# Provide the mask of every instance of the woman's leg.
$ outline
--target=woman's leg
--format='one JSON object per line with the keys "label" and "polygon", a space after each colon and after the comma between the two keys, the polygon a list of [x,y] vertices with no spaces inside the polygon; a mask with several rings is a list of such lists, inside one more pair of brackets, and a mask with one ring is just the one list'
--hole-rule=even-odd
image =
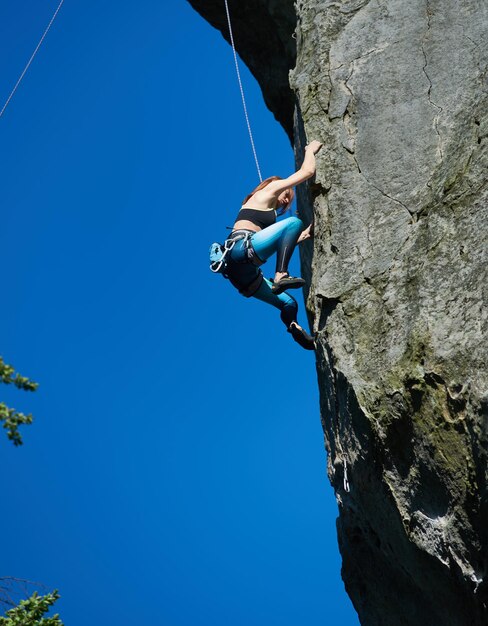
{"label": "woman's leg", "polygon": [[288,270],[288,265],[298,240],[300,234],[304,228],[302,221],[296,217],[290,217],[274,224],[252,235],[251,242],[255,252],[261,261],[266,261],[273,253],[277,252],[276,273],[286,274]]}
{"label": "woman's leg", "polygon": [[314,350],[314,339],[298,324],[297,319],[298,305],[295,299],[287,293],[283,292],[278,295],[272,292],[272,283],[265,278],[258,290],[252,296],[279,309],[281,312],[280,316],[288,331],[293,337],[296,342],[307,350]]}
{"label": "woman's leg", "polygon": [[268,279],[264,278],[260,288],[252,296],[273,306],[281,311],[281,319],[288,329],[292,322],[296,322],[297,319],[298,305],[295,299],[285,292],[278,295],[274,294],[272,290],[272,284]]}

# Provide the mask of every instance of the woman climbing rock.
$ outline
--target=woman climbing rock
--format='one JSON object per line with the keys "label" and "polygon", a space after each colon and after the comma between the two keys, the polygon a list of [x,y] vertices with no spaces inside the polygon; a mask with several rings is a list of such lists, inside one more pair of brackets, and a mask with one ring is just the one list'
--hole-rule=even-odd
{"label": "woman climbing rock", "polygon": [[[314,350],[314,340],[297,322],[298,305],[295,299],[285,291],[288,289],[301,288],[305,282],[302,278],[289,276],[288,265],[296,245],[312,236],[312,224],[305,229],[301,220],[296,217],[289,217],[276,222],[278,216],[288,212],[294,197],[293,187],[312,177],[316,169],[315,155],[322,145],[319,141],[313,141],[306,147],[303,164],[299,170],[284,180],[274,175],[261,182],[244,200],[231,232],[217,256],[211,256],[213,271],[219,271],[246,297],[254,297],[281,310],[281,318],[294,340],[306,349]],[[264,277],[259,267],[275,252],[277,256],[274,280],[269,280]]]}

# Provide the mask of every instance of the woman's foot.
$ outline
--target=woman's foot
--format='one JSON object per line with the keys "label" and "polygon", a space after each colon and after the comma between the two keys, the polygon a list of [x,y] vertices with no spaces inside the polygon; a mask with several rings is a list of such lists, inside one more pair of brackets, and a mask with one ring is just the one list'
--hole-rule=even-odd
{"label": "woman's foot", "polygon": [[310,350],[314,350],[315,346],[313,337],[309,335],[306,331],[295,322],[292,322],[287,330],[292,336],[295,341],[305,349]]}
{"label": "woman's foot", "polygon": [[292,277],[287,274],[277,274],[273,283],[272,288],[272,292],[276,295],[278,295],[287,290],[287,289],[300,288],[305,284],[305,279],[298,277]]}

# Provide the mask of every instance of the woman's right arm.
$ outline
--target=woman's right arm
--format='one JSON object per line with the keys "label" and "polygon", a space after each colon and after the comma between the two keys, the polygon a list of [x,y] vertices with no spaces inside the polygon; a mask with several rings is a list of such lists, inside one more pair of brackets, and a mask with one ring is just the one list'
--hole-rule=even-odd
{"label": "woman's right arm", "polygon": [[319,151],[322,146],[321,142],[315,140],[306,146],[304,160],[301,167],[299,171],[304,170],[302,171],[311,173],[309,177],[314,176],[316,169],[316,165],[315,154]]}
{"label": "woman's right arm", "polygon": [[305,149],[305,155],[303,163],[299,170],[287,178],[271,182],[262,190],[258,193],[263,195],[263,200],[266,193],[269,197],[276,198],[280,193],[301,183],[309,179],[315,174],[316,168],[316,163],[315,154],[319,151],[322,146],[321,142],[314,140],[307,145]]}

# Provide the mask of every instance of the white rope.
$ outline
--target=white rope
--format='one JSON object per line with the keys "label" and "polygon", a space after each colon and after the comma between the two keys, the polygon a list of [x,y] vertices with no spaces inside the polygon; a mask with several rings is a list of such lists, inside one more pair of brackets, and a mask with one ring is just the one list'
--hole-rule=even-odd
{"label": "white rope", "polygon": [[262,178],[252,132],[248,114],[244,92],[240,74],[236,50],[234,42],[233,34],[230,15],[228,4],[228,0],[224,0],[225,4],[227,18],[230,38],[233,51],[234,58],[237,76],[242,100],[246,122],[249,134],[251,145],[254,158],[260,181],[262,183]]}
{"label": "white rope", "polygon": [[343,457],[343,468],[344,472],[343,479],[343,483],[345,492],[349,493],[350,491],[350,486],[348,477],[347,464],[345,457]]}
{"label": "white rope", "polygon": [[61,0],[56,10],[43,34],[28,62],[21,74],[5,103],[0,113],[1,118],[10,101],[14,95],[23,78],[30,66],[32,62],[50,29],[56,17],[64,2],[64,0]]}

